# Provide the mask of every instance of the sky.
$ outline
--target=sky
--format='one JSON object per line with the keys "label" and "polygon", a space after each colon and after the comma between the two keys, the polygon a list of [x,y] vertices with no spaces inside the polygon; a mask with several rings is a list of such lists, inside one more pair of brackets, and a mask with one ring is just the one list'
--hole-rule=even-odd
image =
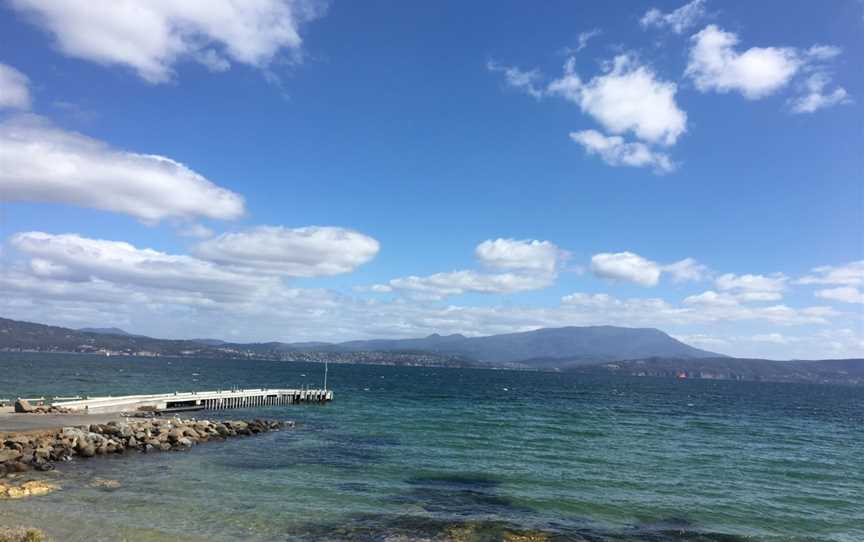
{"label": "sky", "polygon": [[70,327],[111,326],[158,337],[297,341],[426,336],[431,333],[481,335],[569,325],[654,326],[694,346],[731,355],[778,359],[864,357],[864,70],[864,4],[857,0],[829,2],[663,1],[633,2],[319,2],[314,0],[172,1],[7,0],[0,3],[0,316]]}

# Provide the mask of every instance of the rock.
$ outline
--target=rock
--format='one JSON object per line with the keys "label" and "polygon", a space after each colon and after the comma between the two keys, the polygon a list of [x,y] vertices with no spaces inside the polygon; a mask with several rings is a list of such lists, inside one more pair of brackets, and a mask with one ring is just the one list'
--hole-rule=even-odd
{"label": "rock", "polygon": [[59,486],[44,481],[30,480],[19,485],[11,484],[7,484],[0,482],[0,499],[18,499],[33,496],[37,496],[46,494],[56,490]]}
{"label": "rock", "polygon": [[167,442],[163,442],[161,443],[160,444],[160,450],[165,451],[170,451],[171,449],[171,444],[170,444]]}
{"label": "rock", "polygon": [[14,411],[17,413],[32,413],[37,409],[29,403],[26,399],[16,399],[14,406]]}
{"label": "rock", "polygon": [[22,455],[19,450],[11,449],[0,449],[0,464],[9,461],[18,460]]}
{"label": "rock", "polygon": [[0,527],[0,542],[45,542],[46,540],[45,534],[40,530],[35,528],[13,527],[15,528],[5,527]]}
{"label": "rock", "polygon": [[41,463],[49,461],[51,457],[53,451],[53,447],[39,447],[34,452],[34,459],[37,463]]}
{"label": "rock", "polygon": [[114,489],[119,488],[121,485],[119,481],[110,479],[96,478],[88,485],[91,487],[97,488]]}
{"label": "rock", "polygon": [[83,457],[92,457],[96,455],[96,447],[89,443],[85,445],[78,448],[78,453]]}
{"label": "rock", "polygon": [[193,440],[187,437],[183,437],[179,439],[178,438],[177,444],[184,447],[190,448],[193,446],[194,442]]}
{"label": "rock", "polygon": [[8,461],[3,465],[5,465],[8,473],[19,473],[28,471],[31,469],[30,465],[24,462],[20,461]]}

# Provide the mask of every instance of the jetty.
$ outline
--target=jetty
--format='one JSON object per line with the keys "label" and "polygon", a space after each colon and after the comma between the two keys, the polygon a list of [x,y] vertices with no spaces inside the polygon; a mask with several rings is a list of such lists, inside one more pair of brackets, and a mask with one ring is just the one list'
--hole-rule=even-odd
{"label": "jetty", "polygon": [[238,389],[207,391],[177,392],[166,394],[159,394],[73,398],[69,400],[53,400],[50,406],[68,410],[73,413],[94,413],[94,414],[138,411],[175,412],[198,410],[216,410],[261,407],[307,403],[326,403],[333,400],[333,391],[326,389]]}

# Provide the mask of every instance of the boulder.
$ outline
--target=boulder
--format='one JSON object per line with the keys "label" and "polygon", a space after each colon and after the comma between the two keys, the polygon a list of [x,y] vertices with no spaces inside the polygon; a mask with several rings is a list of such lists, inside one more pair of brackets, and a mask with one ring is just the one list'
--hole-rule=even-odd
{"label": "boulder", "polygon": [[13,449],[7,449],[3,448],[5,449],[0,449],[0,463],[4,463],[8,461],[14,461],[19,459],[22,455],[20,451]]}
{"label": "boulder", "polygon": [[16,499],[46,494],[58,489],[56,485],[43,481],[31,480],[18,485],[0,483],[0,499]]}
{"label": "boulder", "polygon": [[31,467],[26,463],[19,461],[9,461],[3,464],[7,467],[6,468],[8,473],[16,473],[27,472]]}
{"label": "boulder", "polygon": [[14,408],[15,413],[32,413],[36,411],[36,408],[32,405],[25,399],[20,399],[20,398],[15,401]]}
{"label": "boulder", "polygon": [[92,443],[88,443],[83,446],[78,446],[78,454],[84,457],[93,457],[96,453],[96,448]]}

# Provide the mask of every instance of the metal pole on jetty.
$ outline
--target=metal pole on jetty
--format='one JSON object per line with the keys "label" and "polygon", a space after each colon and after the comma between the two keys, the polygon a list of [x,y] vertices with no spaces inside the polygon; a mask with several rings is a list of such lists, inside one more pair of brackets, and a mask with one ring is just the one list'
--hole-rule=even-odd
{"label": "metal pole on jetty", "polygon": [[323,389],[326,395],[327,387],[328,366],[328,362],[325,358],[325,365],[324,378]]}

